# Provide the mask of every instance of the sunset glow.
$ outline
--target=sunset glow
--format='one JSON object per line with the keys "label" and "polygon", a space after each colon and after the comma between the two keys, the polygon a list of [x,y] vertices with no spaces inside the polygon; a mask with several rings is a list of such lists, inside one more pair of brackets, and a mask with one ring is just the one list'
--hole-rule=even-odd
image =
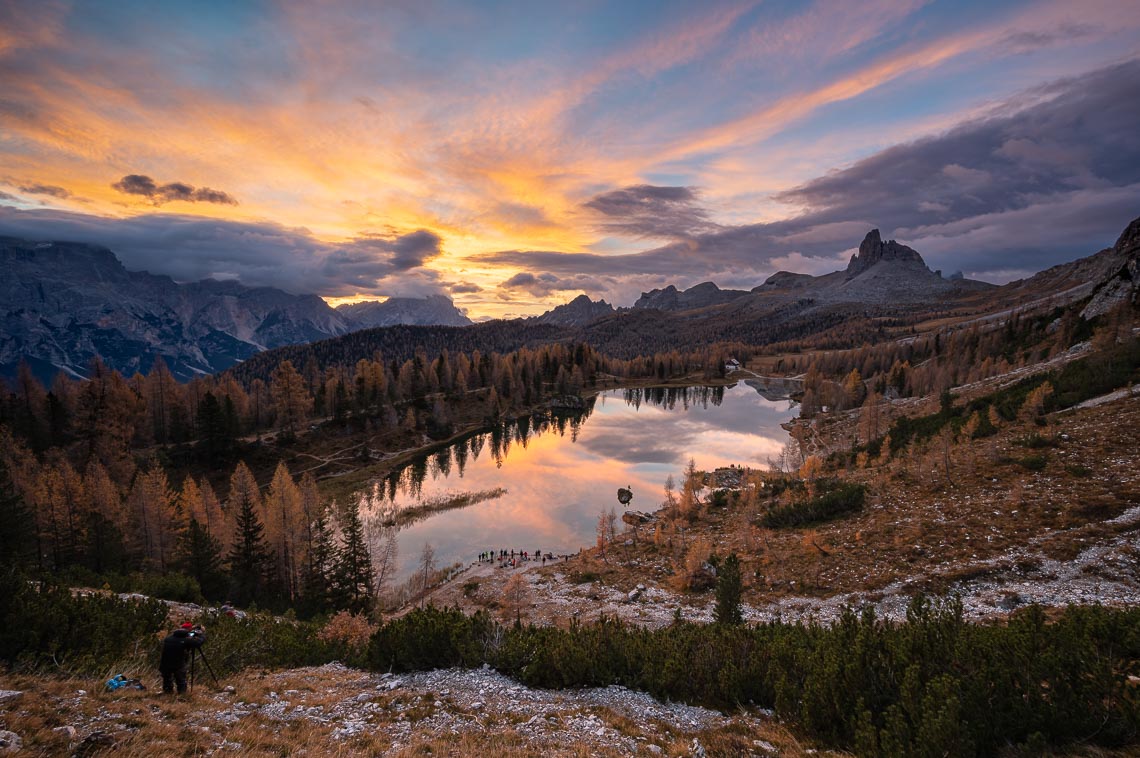
{"label": "sunset glow", "polygon": [[[782,267],[815,274],[839,268],[872,225],[920,250],[931,266],[997,282],[1091,253],[1107,244],[1140,205],[1140,5],[1136,2],[958,2],[666,3],[84,3],[0,2],[0,235],[99,242],[113,248],[127,266],[188,280],[211,276],[323,295],[331,304],[399,295],[449,294],[473,319],[539,313],[580,293],[628,306],[643,289],[712,279],[722,286],[751,288]],[[861,201],[879,182],[893,203]]]}

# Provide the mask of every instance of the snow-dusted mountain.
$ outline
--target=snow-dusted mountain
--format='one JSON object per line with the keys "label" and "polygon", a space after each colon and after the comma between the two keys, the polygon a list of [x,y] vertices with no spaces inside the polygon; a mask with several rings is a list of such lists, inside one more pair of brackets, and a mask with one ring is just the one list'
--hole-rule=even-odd
{"label": "snow-dusted mountain", "polygon": [[148,370],[156,355],[161,355],[175,376],[184,380],[196,374],[213,373],[262,350],[341,335],[355,327],[316,295],[294,295],[268,287],[251,288],[232,281],[206,280],[182,285],[165,276],[127,271],[107,247],[69,242],[34,242],[3,237],[0,242],[0,318],[4,319],[0,342],[0,373],[12,376],[21,359],[27,360],[40,377],[49,380],[59,369],[83,377],[93,357],[100,356],[106,364],[126,374]]}

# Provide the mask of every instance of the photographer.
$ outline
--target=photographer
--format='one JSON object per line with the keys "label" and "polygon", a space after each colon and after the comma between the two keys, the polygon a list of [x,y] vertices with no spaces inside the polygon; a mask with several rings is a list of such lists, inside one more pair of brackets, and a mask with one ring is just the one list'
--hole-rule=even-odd
{"label": "photographer", "polygon": [[194,652],[205,644],[206,636],[204,627],[185,622],[163,640],[159,667],[159,671],[162,676],[164,693],[173,693],[176,683],[178,694],[185,694],[187,690],[187,670]]}

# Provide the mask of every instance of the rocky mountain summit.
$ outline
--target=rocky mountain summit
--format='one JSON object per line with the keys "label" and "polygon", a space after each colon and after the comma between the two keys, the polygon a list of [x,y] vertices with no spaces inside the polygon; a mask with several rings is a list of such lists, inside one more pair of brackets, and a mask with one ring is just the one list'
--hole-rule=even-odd
{"label": "rocky mountain summit", "polygon": [[369,301],[337,306],[336,311],[359,328],[385,327],[399,324],[419,325],[465,326],[474,323],[455,306],[452,300],[443,295],[432,295],[425,298],[411,298],[393,297],[383,302]]}
{"label": "rocky mountain summit", "polygon": [[883,243],[878,229],[873,229],[866,236],[860,245],[858,253],[852,257],[846,270],[847,279],[851,279],[863,273],[882,261],[915,262],[925,267],[925,263],[917,251],[893,240]]}
{"label": "rocky mountain summit", "polygon": [[696,309],[726,303],[748,294],[745,290],[722,290],[714,282],[703,282],[681,292],[672,284],[663,289],[654,289],[649,292],[643,292],[633,307],[637,309],[651,309],[676,311]]}
{"label": "rocky mountain summit", "polygon": [[605,316],[615,313],[614,307],[604,300],[592,301],[587,295],[580,295],[568,303],[558,306],[536,318],[536,322],[564,326],[583,326]]}
{"label": "rocky mountain summit", "polygon": [[[374,324],[374,314],[363,314],[361,320],[333,309],[315,294],[296,295],[271,287],[249,287],[234,281],[205,280],[180,284],[169,277],[128,271],[109,248],[89,244],[0,238],[0,321],[0,376],[15,376],[20,360],[27,361],[34,373],[47,383],[61,370],[75,376],[85,376],[95,356],[126,375],[148,371],[157,356],[161,356],[175,377],[184,381],[196,375],[215,373],[266,349],[335,337]],[[388,323],[403,323],[400,318],[418,318],[414,323],[439,323],[425,320],[436,316],[448,323],[471,323],[444,297],[419,301],[398,299],[377,305]]]}

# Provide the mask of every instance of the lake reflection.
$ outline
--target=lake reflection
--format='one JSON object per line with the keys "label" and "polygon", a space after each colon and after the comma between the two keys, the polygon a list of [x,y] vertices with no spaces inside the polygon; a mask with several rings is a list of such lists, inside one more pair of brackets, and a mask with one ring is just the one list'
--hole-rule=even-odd
{"label": "lake reflection", "polygon": [[506,489],[506,493],[460,509],[438,512],[402,527],[399,536],[399,569],[402,577],[413,573],[424,542],[434,546],[437,566],[471,561],[483,550],[513,549],[568,554],[595,543],[595,525],[601,508],[623,510],[616,500],[616,489],[631,486],[634,496],[630,509],[652,511],[660,507],[665,479],[672,473],[677,481],[690,456],[703,471],[732,464],[761,467],[780,451],[788,435],[779,425],[797,415],[789,400],[769,401],[745,384],[730,387],[656,388],[611,391],[600,394],[579,411],[550,411],[510,422],[420,458],[372,486],[361,498],[364,519],[390,517],[396,512],[463,493]]}

